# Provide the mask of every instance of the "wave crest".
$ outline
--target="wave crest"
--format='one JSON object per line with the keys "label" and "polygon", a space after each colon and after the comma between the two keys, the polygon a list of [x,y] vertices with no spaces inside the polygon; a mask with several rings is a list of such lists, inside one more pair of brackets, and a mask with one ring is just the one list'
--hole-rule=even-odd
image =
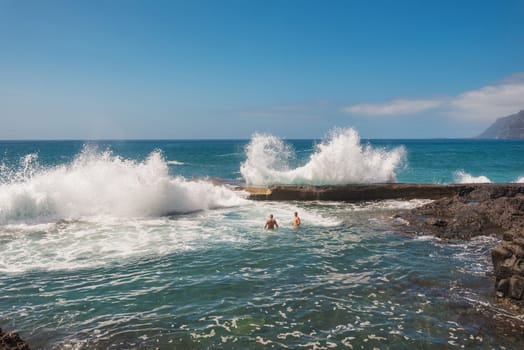
{"label": "wave crest", "polygon": [[335,185],[353,183],[365,183],[396,182],[396,170],[404,162],[406,151],[402,146],[389,151],[369,145],[362,145],[358,133],[352,128],[334,130],[328,138],[316,146],[314,151],[305,165],[294,168],[290,167],[290,162],[295,156],[293,148],[275,136],[266,134],[255,134],[246,148],[246,161],[241,164],[240,171],[246,183],[250,185],[297,184],[326,185]]}
{"label": "wave crest", "polygon": [[[25,157],[28,165],[16,171],[3,171],[3,180],[0,186],[0,224],[32,221],[36,222],[92,216],[147,217],[238,205],[245,201],[233,191],[221,186],[216,186],[206,181],[189,181],[181,177],[173,177],[168,174],[168,165],[160,151],[152,152],[145,161],[128,160],[114,155],[109,151],[101,152],[85,147],[83,151],[69,164],[43,169],[34,164],[35,156]],[[8,172],[10,177],[6,179]]]}
{"label": "wave crest", "polygon": [[455,172],[454,176],[455,180],[455,183],[463,184],[476,183],[490,183],[492,182],[488,177],[484,176],[474,176],[462,170],[460,170]]}

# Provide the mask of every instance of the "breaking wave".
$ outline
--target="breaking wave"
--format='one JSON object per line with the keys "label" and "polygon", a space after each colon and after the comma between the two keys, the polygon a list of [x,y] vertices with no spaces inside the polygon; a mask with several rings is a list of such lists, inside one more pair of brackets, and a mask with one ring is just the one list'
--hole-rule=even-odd
{"label": "breaking wave", "polygon": [[460,170],[454,173],[455,184],[456,183],[464,184],[473,183],[490,183],[492,182],[488,177],[484,176],[474,176],[461,170]]}
{"label": "breaking wave", "polygon": [[294,184],[329,185],[334,185],[354,183],[369,183],[396,182],[396,170],[404,163],[406,151],[403,147],[388,150],[361,144],[360,138],[357,132],[351,128],[334,130],[327,139],[317,145],[305,165],[293,168],[290,164],[295,157],[295,153],[291,145],[272,135],[258,133],[254,135],[245,150],[246,154],[246,161],[241,164],[240,171],[246,183],[251,185]]}
{"label": "breaking wave", "polygon": [[38,166],[36,154],[27,155],[22,158],[17,169],[3,165],[0,170],[0,224],[23,222],[37,222],[95,216],[138,217],[153,217],[173,213],[182,213],[213,208],[233,206],[243,203],[244,199],[235,192],[225,187],[215,185],[206,181],[189,181],[181,177],[173,177],[168,174],[168,164],[164,159],[160,151],[152,152],[145,161],[127,160],[113,154],[109,151],[100,152],[86,147],[71,163],[46,169]]}

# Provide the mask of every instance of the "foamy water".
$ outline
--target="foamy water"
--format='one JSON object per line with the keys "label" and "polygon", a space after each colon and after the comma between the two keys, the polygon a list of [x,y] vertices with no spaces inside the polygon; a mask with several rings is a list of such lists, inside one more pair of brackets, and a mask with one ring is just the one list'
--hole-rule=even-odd
{"label": "foamy water", "polygon": [[[489,247],[496,244],[494,239],[454,245],[433,240],[420,240],[393,233],[389,225],[390,215],[400,208],[410,208],[422,203],[416,202],[387,201],[364,204],[254,202],[237,208],[225,208],[169,217],[134,220],[108,219],[85,222],[65,222],[28,227],[10,226],[4,229],[11,230],[13,243],[9,248],[10,256],[2,255],[0,262],[12,270],[1,270],[0,281],[9,292],[4,299],[6,304],[16,303],[18,307],[1,310],[8,319],[16,318],[17,328],[39,348],[179,348],[248,348],[269,346],[307,348],[360,347],[386,348],[390,347],[438,349],[449,341],[459,347],[488,348],[496,339],[498,345],[511,346],[515,333],[501,339],[482,323],[497,313],[488,303],[491,284],[482,289],[483,281],[492,282],[482,272],[489,268]],[[281,226],[276,232],[261,229],[267,213],[273,213]],[[290,227],[294,210],[301,214],[303,226],[297,230]],[[46,340],[40,336],[43,328],[48,329]]]}
{"label": "foamy water", "polygon": [[470,183],[491,183],[491,180],[487,177],[482,175],[478,176],[474,176],[461,170],[456,172],[455,173],[455,183],[465,184]]}
{"label": "foamy water", "polygon": [[[385,201],[362,203],[318,202],[261,202],[245,200],[241,193],[203,181],[187,180],[206,176],[237,180],[240,165],[270,182],[308,180],[334,180],[323,174],[333,170],[341,178],[369,179],[361,175],[367,171],[381,179],[435,179],[449,184],[454,169],[465,169],[476,176],[485,175],[494,181],[513,181],[523,174],[516,161],[499,148],[490,152],[496,158],[451,158],[459,150],[468,150],[469,143],[417,141],[407,147],[412,160],[397,162],[397,156],[407,157],[400,140],[364,144],[348,130],[342,130],[312,149],[308,140],[287,142],[266,134],[251,139],[244,155],[245,141],[143,142],[117,142],[99,147],[114,151],[98,151],[73,142],[4,142],[0,172],[0,276],[2,329],[18,331],[35,348],[49,349],[222,348],[388,348],[439,349],[446,347],[485,349],[514,349],[522,343],[523,319],[502,310],[493,300],[490,251],[499,241],[485,238],[454,244],[423,236],[414,238],[402,232],[403,222],[392,218],[395,213],[422,205],[429,201]],[[262,229],[269,214],[273,214],[281,227],[273,232]],[[355,174],[337,163],[347,160],[348,153],[355,162]],[[503,167],[486,167],[501,155],[508,155]],[[294,211],[299,213],[303,224],[298,230],[291,226]],[[513,325],[501,329],[494,326],[509,318]],[[481,143],[482,147],[504,147],[494,143]],[[437,159],[446,161],[448,165],[435,167]],[[257,167],[256,159],[267,167]]]}
{"label": "foamy water", "polygon": [[[296,205],[284,203],[249,202],[241,199],[242,205],[218,208],[189,213],[155,217],[128,217],[101,215],[85,216],[80,219],[42,223],[30,222],[22,222],[0,225],[0,238],[4,251],[0,256],[0,273],[17,273],[35,270],[53,271],[58,270],[74,270],[104,266],[150,256],[161,256],[188,251],[204,251],[223,244],[240,247],[250,239],[245,235],[246,230],[266,234],[263,229],[266,217],[270,213],[274,214],[280,226],[280,232],[290,232],[292,228],[292,213],[298,210]],[[315,210],[299,209],[302,222],[310,227],[335,227],[341,225],[342,221],[320,213]]]}
{"label": "foamy water", "polygon": [[[71,163],[50,168],[42,168],[27,161],[27,165],[9,175],[0,186],[0,224],[23,222],[55,221],[61,219],[74,219],[95,216],[138,217],[155,217],[172,213],[181,213],[212,208],[235,206],[244,203],[244,199],[236,192],[221,186],[217,186],[205,181],[189,181],[181,177],[174,177],[169,175],[167,162],[163,158],[160,152],[152,152],[145,161],[127,160],[114,155],[110,151],[100,152],[86,148]],[[28,158],[34,163],[36,156],[32,155]]]}
{"label": "foamy water", "polygon": [[292,168],[291,162],[295,157],[295,152],[291,146],[275,136],[266,134],[255,134],[246,148],[246,160],[242,163],[240,171],[247,185],[298,184],[329,185],[356,183],[396,182],[396,172],[404,161],[406,153],[403,147],[387,150],[361,144],[359,134],[353,129],[348,129],[340,129],[333,131],[327,139],[317,145],[305,165]]}
{"label": "foamy water", "polygon": [[[471,183],[492,183],[492,182],[488,177],[483,175],[475,176],[468,173],[462,170],[454,172],[454,183],[466,184]],[[509,182],[518,183],[524,183],[524,177],[518,177],[515,181],[511,181]]]}

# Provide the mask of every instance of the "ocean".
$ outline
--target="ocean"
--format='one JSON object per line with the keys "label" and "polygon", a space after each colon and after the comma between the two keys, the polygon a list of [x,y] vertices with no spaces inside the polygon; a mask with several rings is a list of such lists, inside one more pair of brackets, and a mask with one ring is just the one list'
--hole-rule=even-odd
{"label": "ocean", "polygon": [[[407,234],[392,215],[429,202],[424,200],[353,203],[317,202],[260,202],[248,200],[246,194],[234,187],[279,184],[331,184],[392,182],[411,183],[524,182],[524,141],[490,140],[362,140],[354,129],[339,129],[323,140],[284,140],[268,134],[256,134],[244,140],[0,141],[0,329],[18,331],[33,349],[264,349],[268,348],[343,349],[517,349],[524,340],[524,318],[495,301],[490,252],[499,239],[485,236],[468,242],[445,242],[429,236]],[[269,231],[262,229],[269,214],[275,214],[279,230]],[[297,230],[291,226],[294,211],[299,213],[303,224]]]}

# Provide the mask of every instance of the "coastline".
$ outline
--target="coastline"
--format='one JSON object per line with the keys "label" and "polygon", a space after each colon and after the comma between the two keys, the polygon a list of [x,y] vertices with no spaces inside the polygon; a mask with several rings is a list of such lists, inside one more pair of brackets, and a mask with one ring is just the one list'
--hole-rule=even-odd
{"label": "coastline", "polygon": [[400,221],[399,230],[416,235],[433,235],[445,240],[468,240],[477,236],[488,235],[500,237],[501,241],[491,252],[495,281],[494,296],[509,301],[520,309],[520,313],[524,313],[524,184],[514,183],[458,184],[441,185],[429,184],[385,183],[387,184],[356,184],[336,186],[280,185],[265,187],[246,187],[241,189],[249,193],[249,199],[256,200],[283,201],[331,201],[352,202],[396,199],[400,200],[421,199],[433,199],[433,202],[406,212],[401,212],[394,216]]}

